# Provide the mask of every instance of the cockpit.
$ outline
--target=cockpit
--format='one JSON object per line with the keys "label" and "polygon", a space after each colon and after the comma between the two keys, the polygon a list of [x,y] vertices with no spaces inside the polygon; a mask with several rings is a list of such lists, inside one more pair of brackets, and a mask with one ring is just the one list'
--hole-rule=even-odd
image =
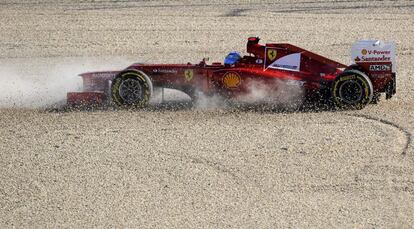
{"label": "cockpit", "polygon": [[225,58],[224,61],[224,65],[231,66],[232,66],[239,63],[252,64],[262,64],[263,62],[264,54],[265,50],[265,46],[259,44],[259,40],[261,40],[257,37],[251,37],[248,39],[247,48],[247,52],[251,55],[242,57],[239,52],[235,51],[231,51]]}
{"label": "cockpit", "polygon": [[233,65],[237,63],[242,58],[239,52],[235,51],[231,51],[225,58],[224,60],[224,64],[227,65]]}
{"label": "cockpit", "polygon": [[[247,46],[247,50],[248,56],[241,56],[240,52],[236,51],[232,51],[228,53],[224,59],[224,65],[228,67],[234,67],[235,65],[242,64],[263,64],[264,54],[265,50],[265,46],[258,44],[260,39],[257,37],[250,37],[248,40]],[[205,58],[201,61],[199,65],[204,66],[206,66],[206,61],[209,60]],[[213,65],[211,66],[218,66],[223,65],[219,62],[215,62],[211,64]]]}

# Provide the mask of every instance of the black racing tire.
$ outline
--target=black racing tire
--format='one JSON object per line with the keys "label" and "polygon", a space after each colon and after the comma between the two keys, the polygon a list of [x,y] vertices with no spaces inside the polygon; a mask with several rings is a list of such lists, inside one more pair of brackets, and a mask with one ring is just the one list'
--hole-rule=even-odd
{"label": "black racing tire", "polygon": [[120,73],[112,80],[111,90],[111,94],[113,102],[118,106],[140,108],[147,106],[153,92],[153,86],[150,78],[144,73],[140,71],[134,70],[127,70]]}
{"label": "black racing tire", "polygon": [[332,89],[332,95],[334,103],[337,108],[344,109],[362,109],[368,104],[372,101],[374,92],[372,83],[368,76],[362,72],[357,70],[347,70],[342,73],[338,75],[333,84]]}

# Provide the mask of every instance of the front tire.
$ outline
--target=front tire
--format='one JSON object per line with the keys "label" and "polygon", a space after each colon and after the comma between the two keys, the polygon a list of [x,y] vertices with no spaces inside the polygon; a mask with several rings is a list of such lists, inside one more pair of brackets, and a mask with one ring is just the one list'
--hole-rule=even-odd
{"label": "front tire", "polygon": [[335,104],[337,108],[344,109],[361,109],[371,102],[373,98],[373,87],[372,83],[366,74],[360,71],[356,70],[346,70],[338,76],[334,82],[332,89],[332,96]]}
{"label": "front tire", "polygon": [[112,100],[116,105],[121,106],[140,108],[147,106],[153,92],[153,88],[152,83],[149,77],[144,73],[140,71],[132,70],[127,70],[119,74],[113,79],[111,89]]}

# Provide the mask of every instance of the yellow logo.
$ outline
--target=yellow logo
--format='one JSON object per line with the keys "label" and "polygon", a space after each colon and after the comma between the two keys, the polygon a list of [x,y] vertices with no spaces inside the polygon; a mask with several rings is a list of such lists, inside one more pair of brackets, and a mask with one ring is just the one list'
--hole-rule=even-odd
{"label": "yellow logo", "polygon": [[223,77],[223,82],[226,87],[232,89],[232,88],[236,88],[240,85],[241,81],[240,75],[234,72],[227,72]]}
{"label": "yellow logo", "polygon": [[193,75],[193,71],[192,69],[188,69],[184,71],[184,76],[186,80],[187,81],[191,81],[193,79],[194,73]]}
{"label": "yellow logo", "polygon": [[367,54],[367,50],[366,49],[362,49],[361,52],[362,55],[366,55]]}
{"label": "yellow logo", "polygon": [[275,60],[275,59],[277,56],[277,51],[274,49],[268,49],[267,52],[267,57],[269,61],[271,61]]}

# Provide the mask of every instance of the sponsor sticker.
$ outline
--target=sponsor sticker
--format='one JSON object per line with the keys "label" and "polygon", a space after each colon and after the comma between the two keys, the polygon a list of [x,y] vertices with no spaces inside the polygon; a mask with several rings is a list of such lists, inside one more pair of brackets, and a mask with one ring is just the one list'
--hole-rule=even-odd
{"label": "sponsor sticker", "polygon": [[240,85],[241,81],[240,75],[238,73],[234,72],[227,72],[223,77],[223,83],[227,88],[232,89],[236,88]]}
{"label": "sponsor sticker", "polygon": [[375,57],[367,57],[363,56],[361,57],[361,61],[366,62],[382,62],[391,61],[391,57],[388,57],[384,55],[383,56]]}
{"label": "sponsor sticker", "polygon": [[362,55],[367,55],[367,50],[366,49],[362,49],[361,52]]}
{"label": "sponsor sticker", "polygon": [[194,69],[186,69],[184,72],[184,76],[186,81],[190,81],[192,80],[194,75],[193,70]]}
{"label": "sponsor sticker", "polygon": [[153,69],[153,72],[156,73],[161,73],[176,74],[177,72],[177,70],[175,69],[166,69],[160,68],[162,69]]}
{"label": "sponsor sticker", "polygon": [[379,78],[379,79],[387,77],[390,77],[390,74],[388,73],[371,73],[370,76],[374,78]]}
{"label": "sponsor sticker", "polygon": [[[395,51],[395,42],[385,42],[378,40],[361,40],[354,43],[351,49],[351,56],[353,63],[374,62],[392,62],[389,66],[392,72],[396,72]],[[371,71],[390,71],[384,66],[378,66],[384,63],[371,63],[374,64]]]}
{"label": "sponsor sticker", "polygon": [[93,72],[92,77],[97,77],[101,78],[99,77],[106,78],[110,78],[115,76],[117,74],[113,73],[94,73]]}
{"label": "sponsor sticker", "polygon": [[369,70],[372,71],[390,71],[391,69],[390,65],[370,65]]}
{"label": "sponsor sticker", "polygon": [[391,51],[387,50],[379,50],[373,49],[375,50],[370,50],[362,49],[362,54],[365,55],[390,55],[391,53]]}
{"label": "sponsor sticker", "polygon": [[279,64],[275,64],[274,67],[276,67],[280,69],[282,69],[296,71],[298,70],[298,66],[296,65]]}
{"label": "sponsor sticker", "polygon": [[290,71],[294,71],[298,72],[300,69],[301,57],[301,53],[293,53],[279,58],[269,65],[267,67],[269,68],[285,70]]}
{"label": "sponsor sticker", "polygon": [[379,73],[372,73],[369,75],[373,78],[376,78],[381,79],[387,77],[389,77],[389,74],[387,74],[381,73],[383,74]]}
{"label": "sponsor sticker", "polygon": [[274,49],[268,49],[267,52],[267,57],[269,61],[272,61],[276,59],[277,55],[277,51]]}

